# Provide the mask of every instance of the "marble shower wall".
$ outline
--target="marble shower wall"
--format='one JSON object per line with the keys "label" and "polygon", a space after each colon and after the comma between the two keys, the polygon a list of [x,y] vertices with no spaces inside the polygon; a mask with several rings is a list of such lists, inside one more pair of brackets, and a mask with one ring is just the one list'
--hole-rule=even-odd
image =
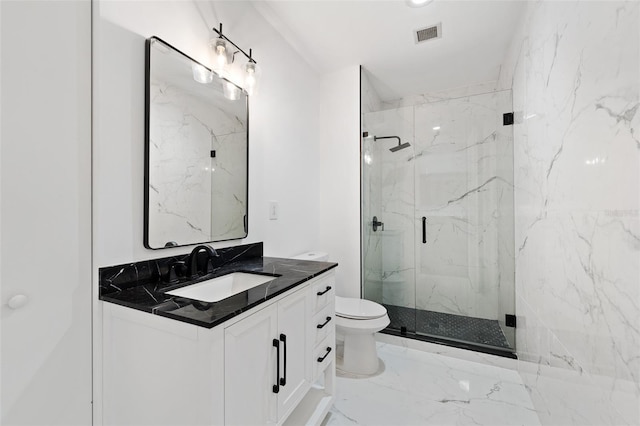
{"label": "marble shower wall", "polygon": [[365,114],[370,112],[379,111],[383,108],[383,103],[380,98],[377,92],[373,86],[371,82],[371,77],[365,69],[361,67],[361,114]]}
{"label": "marble shower wall", "polygon": [[[517,121],[514,129],[515,147],[515,207],[517,346],[520,359],[539,364],[529,378],[534,399],[548,424],[640,424],[640,209],[640,113],[639,2],[531,2],[502,69],[501,87],[512,87]],[[562,399],[563,404],[552,404],[555,385],[543,390],[536,385],[549,380],[552,369],[574,372],[571,380],[592,391],[591,398]],[[594,413],[594,398],[607,408]]]}
{"label": "marble shower wall", "polygon": [[[150,105],[157,120],[150,127],[150,157],[153,168],[150,172],[149,222],[151,231],[149,237],[151,247],[163,247],[167,241],[176,241],[179,245],[186,242],[215,240],[230,233],[241,234],[244,228],[243,217],[245,213],[246,169],[230,166],[246,163],[246,129],[243,123],[244,118],[240,119],[218,108],[213,115],[211,104],[202,98],[195,96],[162,81],[152,81]],[[210,150],[216,150],[216,158],[211,158]]]}

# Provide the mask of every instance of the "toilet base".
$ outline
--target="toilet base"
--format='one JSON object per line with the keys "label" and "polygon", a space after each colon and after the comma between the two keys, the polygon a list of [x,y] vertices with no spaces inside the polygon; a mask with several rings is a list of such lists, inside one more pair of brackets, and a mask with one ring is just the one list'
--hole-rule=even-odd
{"label": "toilet base", "polygon": [[379,363],[374,336],[375,335],[367,333],[368,334],[346,334],[344,337],[344,346],[343,361],[339,368],[346,372],[361,375],[371,375],[377,372],[379,368]]}

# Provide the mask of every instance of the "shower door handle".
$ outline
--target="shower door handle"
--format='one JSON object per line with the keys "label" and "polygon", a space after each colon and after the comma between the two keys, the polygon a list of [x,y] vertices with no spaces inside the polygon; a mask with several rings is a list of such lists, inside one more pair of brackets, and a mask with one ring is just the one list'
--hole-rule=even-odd
{"label": "shower door handle", "polygon": [[426,217],[423,216],[422,219],[422,243],[425,244],[426,244],[426,227],[427,223],[426,221]]}

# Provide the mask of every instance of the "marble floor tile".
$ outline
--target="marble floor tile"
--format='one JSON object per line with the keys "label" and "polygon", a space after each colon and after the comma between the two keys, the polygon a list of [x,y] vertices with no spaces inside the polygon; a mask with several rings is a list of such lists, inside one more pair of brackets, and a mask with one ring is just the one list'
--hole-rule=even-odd
{"label": "marble floor tile", "polygon": [[516,371],[383,343],[377,343],[379,356],[384,364],[381,374],[368,378],[337,377],[336,401],[325,421],[325,425],[347,425],[351,424],[380,425],[541,425],[528,393],[519,375]]}
{"label": "marble floor tile", "polygon": [[579,371],[527,363],[521,364],[519,373],[528,389],[532,400],[538,409],[539,419],[543,425],[569,425],[592,426],[612,425],[621,426],[635,426],[640,425],[640,394],[635,383],[623,380],[600,376],[589,375]]}

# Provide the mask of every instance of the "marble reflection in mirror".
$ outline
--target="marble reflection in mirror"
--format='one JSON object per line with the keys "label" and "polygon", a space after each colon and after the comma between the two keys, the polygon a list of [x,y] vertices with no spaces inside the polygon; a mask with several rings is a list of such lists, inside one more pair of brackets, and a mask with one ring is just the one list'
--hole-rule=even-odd
{"label": "marble reflection in mirror", "polygon": [[147,42],[147,127],[145,229],[145,246],[152,249],[242,238],[247,236],[248,110],[246,93],[231,83],[219,77],[208,69],[158,38],[152,37]]}

